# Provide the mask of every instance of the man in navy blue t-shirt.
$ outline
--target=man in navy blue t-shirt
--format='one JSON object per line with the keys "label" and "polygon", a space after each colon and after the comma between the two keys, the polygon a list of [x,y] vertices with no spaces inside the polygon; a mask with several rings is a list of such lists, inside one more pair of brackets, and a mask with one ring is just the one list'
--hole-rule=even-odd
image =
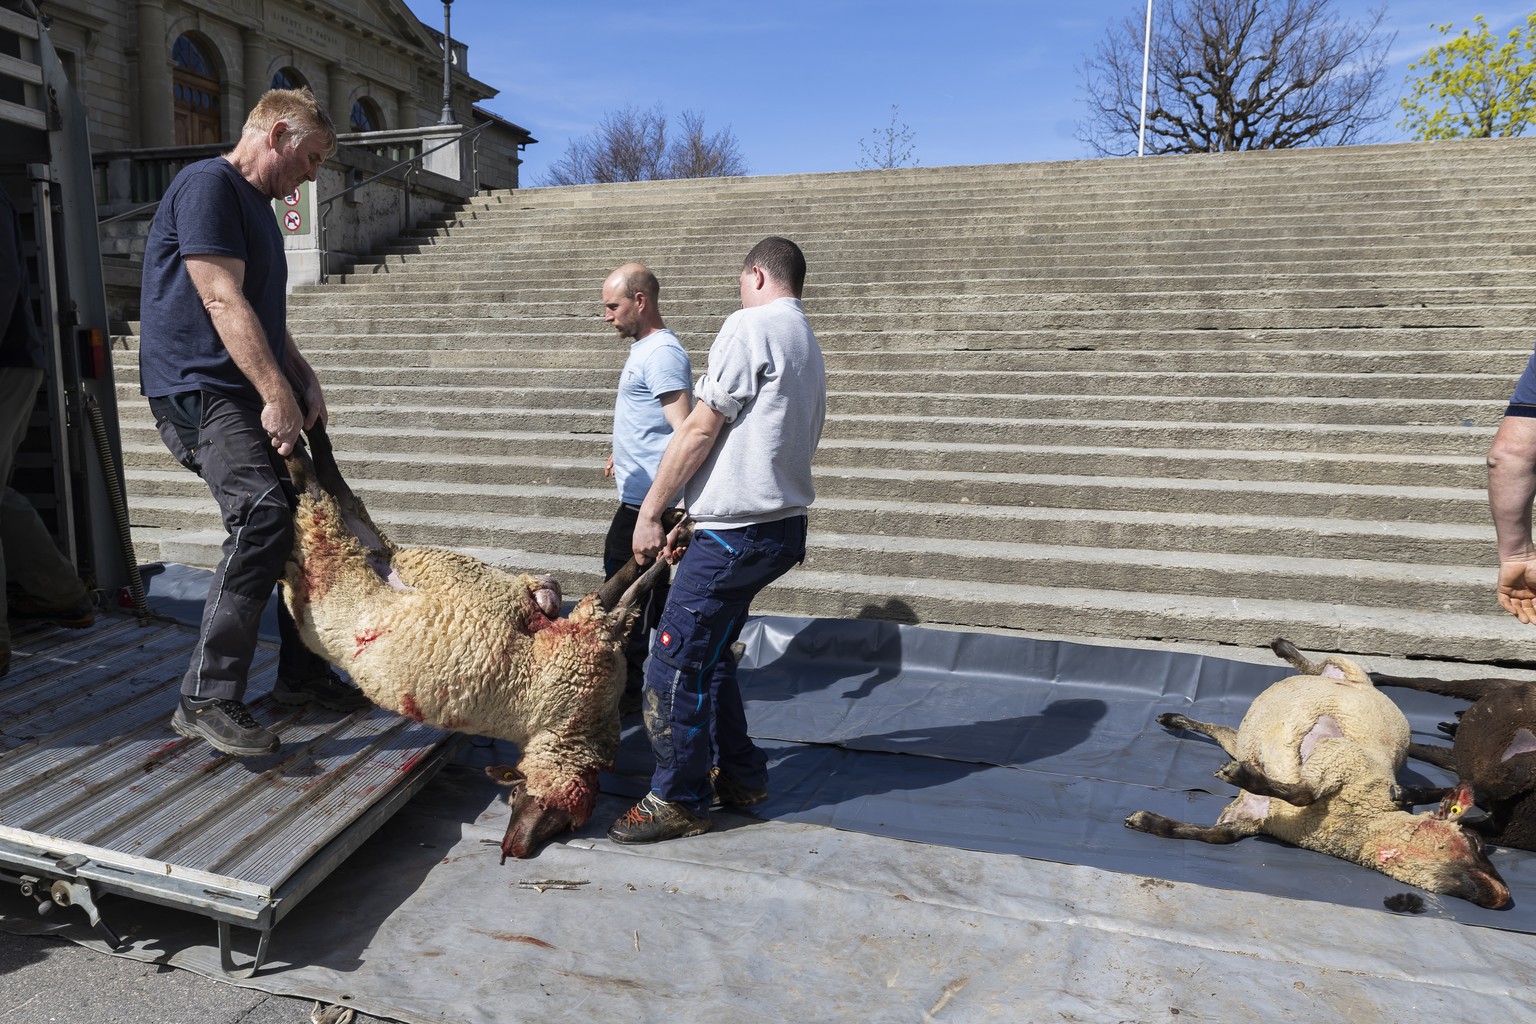
{"label": "man in navy blue t-shirt", "polygon": [[[278,750],[278,737],[255,721],[243,701],[262,612],[292,550],[294,495],[282,460],[300,443],[300,431],[327,417],[321,384],[286,328],[287,271],[282,238],[271,203],[316,178],[319,167],[336,149],[335,125],[308,89],[268,91],[254,107],[232,152],[192,164],[179,172],[159,205],[148,235],[142,283],[140,376],[162,439],[177,460],[203,478],[219,505],[228,535],[209,588],[198,637],[171,724],[183,736],[203,738],[223,753],[248,757]],[[316,704],[344,712],[367,706],[368,700],[333,674],[325,661],[305,648],[289,615],[279,602],[281,645],[274,699],[284,704]]]}

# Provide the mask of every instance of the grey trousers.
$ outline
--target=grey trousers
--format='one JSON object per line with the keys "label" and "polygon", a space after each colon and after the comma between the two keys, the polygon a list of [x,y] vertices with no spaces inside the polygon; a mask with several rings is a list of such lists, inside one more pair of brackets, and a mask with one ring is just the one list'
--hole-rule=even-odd
{"label": "grey trousers", "polygon": [[5,484],[0,500],[0,642],[9,645],[10,631],[6,619],[5,585],[15,585],[47,607],[69,607],[86,596],[86,590],[73,565],[61,554],[45,524],[27,498],[9,486],[17,450],[24,439],[44,372],[41,368],[19,367],[0,367],[0,481]]}
{"label": "grey trousers", "polygon": [[[220,508],[227,535],[209,586],[197,641],[180,689],[183,696],[242,700],[258,641],[260,618],[291,553],[294,539],[293,512],[295,497],[284,463],[274,450],[255,410],[211,392],[191,392],[150,400],[161,438],[180,463],[203,478]],[[277,603],[280,639],[279,674],[285,678],[304,679],[329,672],[328,663],[305,648],[284,603]]]}

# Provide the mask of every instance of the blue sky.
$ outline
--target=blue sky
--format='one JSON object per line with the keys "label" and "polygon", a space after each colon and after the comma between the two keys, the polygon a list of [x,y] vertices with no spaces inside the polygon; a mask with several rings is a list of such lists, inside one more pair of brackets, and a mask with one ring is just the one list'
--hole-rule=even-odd
{"label": "blue sky", "polygon": [[[592,0],[454,0],[451,35],[469,46],[469,73],[501,92],[482,106],[529,129],[540,142],[525,154],[524,184],[537,184],[571,139],[589,133],[606,112],[631,104],[644,108],[659,102],[674,119],[686,109],[701,112],[708,130],[730,127],[752,175],[855,170],[861,157],[859,142],[890,123],[892,103],[913,136],[914,155],[923,166],[1074,159],[1090,155],[1073,134],[1083,108],[1080,66],[1114,20],[1145,13],[1145,0],[952,0],[947,4],[901,0],[784,0],[762,4],[728,4],[707,0],[666,0],[650,5]],[[1480,4],[1442,0],[1397,0],[1388,3],[1384,30],[1397,32],[1385,86],[1392,98],[1405,93],[1406,66],[1442,38],[1431,25],[1448,22],[1467,27],[1478,13],[1498,32],[1523,24],[1534,0]],[[442,30],[441,0],[405,0],[417,17]],[[1335,10],[1353,20],[1377,5],[1369,0],[1335,0]],[[1382,126],[1378,141],[1402,141],[1403,133],[1392,122]]]}

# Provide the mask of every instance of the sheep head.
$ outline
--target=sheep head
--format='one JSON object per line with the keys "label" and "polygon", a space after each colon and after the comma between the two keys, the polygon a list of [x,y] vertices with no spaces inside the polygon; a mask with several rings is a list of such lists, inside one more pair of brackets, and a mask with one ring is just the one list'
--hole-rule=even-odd
{"label": "sheep head", "polygon": [[589,818],[595,806],[598,787],[598,773],[595,769],[579,772],[565,780],[565,786],[535,794],[531,792],[526,778],[517,766],[497,765],[485,768],[487,775],[499,784],[511,788],[508,798],[511,817],[501,844],[503,865],[508,856],[523,859],[530,857],[548,840],[582,826]]}
{"label": "sheep head", "polygon": [[1377,851],[1378,867],[1385,873],[1430,891],[1451,895],[1490,909],[1503,907],[1510,899],[1509,889],[1486,854],[1481,840],[1455,822],[1437,819],[1430,814],[1412,815],[1414,821],[1399,845],[1383,846]]}

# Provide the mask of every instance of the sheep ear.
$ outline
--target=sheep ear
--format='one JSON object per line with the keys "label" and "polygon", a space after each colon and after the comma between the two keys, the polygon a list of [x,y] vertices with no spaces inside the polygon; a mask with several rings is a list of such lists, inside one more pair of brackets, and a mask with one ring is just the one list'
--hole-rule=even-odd
{"label": "sheep ear", "polygon": [[492,765],[484,768],[485,774],[499,785],[510,787],[521,787],[525,782],[524,776],[514,765]]}

